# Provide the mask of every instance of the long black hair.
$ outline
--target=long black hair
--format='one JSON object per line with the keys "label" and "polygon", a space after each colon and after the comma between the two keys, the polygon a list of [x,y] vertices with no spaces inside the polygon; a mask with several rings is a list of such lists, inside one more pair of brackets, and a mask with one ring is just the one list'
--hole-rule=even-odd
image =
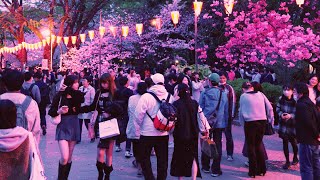
{"label": "long black hair", "polygon": [[15,128],[16,126],[17,111],[16,108],[15,104],[11,101],[9,100],[0,100],[0,129],[8,129]]}
{"label": "long black hair", "polygon": [[190,112],[191,115],[195,113],[195,110],[193,106],[194,105],[194,101],[191,98],[190,88],[186,84],[180,83],[178,86],[178,95],[182,101],[186,104],[188,112]]}
{"label": "long black hair", "polygon": [[[291,84],[286,84],[284,85],[283,85],[282,89],[285,90],[292,90],[292,92],[294,88],[293,87]],[[285,95],[284,97],[283,93],[279,101],[280,104],[284,104],[286,100],[287,102],[289,100]],[[294,106],[296,103],[293,98],[293,94],[292,93],[290,100],[293,101]]]}

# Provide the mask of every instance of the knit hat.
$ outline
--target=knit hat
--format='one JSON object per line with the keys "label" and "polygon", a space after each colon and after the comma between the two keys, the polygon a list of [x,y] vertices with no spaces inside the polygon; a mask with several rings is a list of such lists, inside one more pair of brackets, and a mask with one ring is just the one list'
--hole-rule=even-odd
{"label": "knit hat", "polygon": [[151,75],[151,78],[154,83],[155,84],[159,84],[160,83],[164,84],[164,76],[162,74],[158,73],[157,73],[153,75]]}
{"label": "knit hat", "polygon": [[213,73],[209,75],[208,79],[212,82],[214,82],[219,83],[220,79],[220,77],[217,73]]}

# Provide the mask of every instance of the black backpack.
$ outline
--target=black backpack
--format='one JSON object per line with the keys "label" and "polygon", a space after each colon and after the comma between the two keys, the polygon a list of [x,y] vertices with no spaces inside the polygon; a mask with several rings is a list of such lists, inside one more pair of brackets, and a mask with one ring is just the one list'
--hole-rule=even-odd
{"label": "black backpack", "polygon": [[34,98],[32,92],[32,88],[33,88],[35,84],[33,82],[33,85],[32,83],[28,89],[26,89],[22,87],[20,91],[21,93],[27,96],[30,96],[33,100]]}

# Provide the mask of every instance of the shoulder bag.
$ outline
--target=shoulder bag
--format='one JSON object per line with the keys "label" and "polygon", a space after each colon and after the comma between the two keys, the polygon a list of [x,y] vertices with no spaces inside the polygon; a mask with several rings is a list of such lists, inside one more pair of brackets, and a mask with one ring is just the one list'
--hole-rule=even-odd
{"label": "shoulder bag", "polygon": [[[61,122],[61,114],[57,115],[59,116],[53,117],[49,116],[49,119],[52,124],[57,125]],[[60,97],[59,103],[58,106],[58,110],[61,104],[61,95]]]}
{"label": "shoulder bag", "polygon": [[95,105],[95,109],[91,116],[90,121],[88,125],[88,137],[91,139],[95,138],[95,134],[94,130],[95,122],[98,116],[97,106],[98,104],[101,93],[101,91],[99,91],[99,93],[96,104]]}

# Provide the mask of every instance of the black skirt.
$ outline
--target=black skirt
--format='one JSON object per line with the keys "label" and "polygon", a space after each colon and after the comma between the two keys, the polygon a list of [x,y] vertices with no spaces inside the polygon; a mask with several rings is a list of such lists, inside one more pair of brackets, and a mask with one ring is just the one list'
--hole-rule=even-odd
{"label": "black skirt", "polygon": [[197,177],[201,177],[200,169],[199,165],[198,156],[198,139],[188,140],[180,140],[175,138],[174,141],[174,151],[172,157],[170,174],[172,175],[170,176],[181,177],[191,177],[192,173],[192,170],[193,160],[197,160],[196,161],[198,167],[198,170]]}
{"label": "black skirt", "polygon": [[61,122],[57,125],[56,132],[55,140],[59,140],[76,141],[80,141],[80,129],[79,120],[77,115],[62,115],[61,118]]}

